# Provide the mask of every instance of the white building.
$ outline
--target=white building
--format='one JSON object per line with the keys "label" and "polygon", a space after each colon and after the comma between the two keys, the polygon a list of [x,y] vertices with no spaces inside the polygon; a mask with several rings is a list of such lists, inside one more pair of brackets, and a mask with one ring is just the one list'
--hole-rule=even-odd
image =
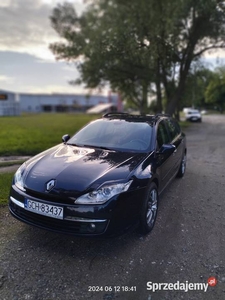
{"label": "white building", "polygon": [[99,95],[92,95],[88,96],[77,94],[59,94],[20,94],[20,106],[22,112],[83,112],[92,107],[102,103],[107,103],[111,100],[115,104],[117,100],[117,96],[111,97],[109,98],[105,96]]}
{"label": "white building", "polygon": [[19,99],[19,95],[15,93],[2,90],[0,90],[0,116],[7,116],[20,115],[20,108]]}
{"label": "white building", "polygon": [[2,91],[0,89],[0,115],[17,115],[21,112],[37,113],[44,112],[84,112],[92,107],[96,106],[96,105],[109,103],[114,107],[118,107],[118,95],[111,95],[107,96],[97,95],[92,95],[68,94],[33,94],[23,93],[17,94],[12,92]]}

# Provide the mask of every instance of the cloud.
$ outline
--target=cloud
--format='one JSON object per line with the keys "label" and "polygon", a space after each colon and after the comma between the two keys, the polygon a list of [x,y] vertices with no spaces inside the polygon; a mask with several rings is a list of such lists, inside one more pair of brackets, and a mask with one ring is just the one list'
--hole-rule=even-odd
{"label": "cloud", "polygon": [[81,86],[71,86],[68,82],[79,77],[79,74],[75,67],[73,67],[64,62],[44,61],[40,59],[29,54],[9,51],[0,51],[0,89],[10,90],[17,92],[38,92],[42,93],[47,92],[58,92],[71,93],[80,92],[84,88]]}
{"label": "cloud", "polygon": [[[54,57],[52,53],[48,48],[50,43],[57,41],[59,38],[57,34],[51,26],[49,17],[51,14],[58,1],[50,0],[4,0],[4,4],[0,3],[0,51],[11,51],[30,54],[46,60],[54,60]],[[82,11],[82,2],[77,0],[73,2],[77,11]]]}
{"label": "cloud", "polygon": [[213,49],[209,51],[206,51],[203,55],[204,58],[208,58],[212,59],[215,58],[213,59],[225,58],[225,49],[221,49],[223,48],[219,49]]}
{"label": "cloud", "polygon": [[12,77],[7,76],[3,75],[0,75],[0,82],[3,83],[8,83],[12,84],[14,82],[14,78]]}

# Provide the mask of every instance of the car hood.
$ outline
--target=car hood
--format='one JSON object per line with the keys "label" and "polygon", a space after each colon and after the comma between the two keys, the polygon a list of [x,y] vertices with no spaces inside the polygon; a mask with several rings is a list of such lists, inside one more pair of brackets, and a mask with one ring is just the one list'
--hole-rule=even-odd
{"label": "car hood", "polygon": [[[115,151],[73,146],[63,144],[52,148],[30,159],[26,164],[26,170],[24,176],[24,187],[27,189],[39,192],[56,193],[63,192],[79,194],[91,188],[96,188],[105,181],[125,180],[146,155],[146,153],[135,153],[119,152]],[[53,187],[47,191],[47,184],[53,179]]]}

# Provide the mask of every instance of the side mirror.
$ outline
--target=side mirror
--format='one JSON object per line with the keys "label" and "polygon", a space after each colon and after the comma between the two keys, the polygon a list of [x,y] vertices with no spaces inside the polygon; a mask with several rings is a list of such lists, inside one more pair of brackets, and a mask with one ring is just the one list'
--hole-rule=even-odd
{"label": "side mirror", "polygon": [[62,141],[65,145],[67,142],[70,138],[71,137],[67,134],[66,134],[62,136]]}
{"label": "side mirror", "polygon": [[173,145],[169,144],[163,144],[161,148],[159,149],[158,153],[160,154],[167,155],[171,155],[176,149],[177,148]]}

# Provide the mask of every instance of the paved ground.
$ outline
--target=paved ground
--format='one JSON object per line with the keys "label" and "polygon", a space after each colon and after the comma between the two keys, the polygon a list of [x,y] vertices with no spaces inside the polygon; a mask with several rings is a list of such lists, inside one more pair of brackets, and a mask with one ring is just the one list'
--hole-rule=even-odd
{"label": "paved ground", "polygon": [[28,159],[30,156],[0,156],[0,163],[7,162],[15,162]]}
{"label": "paved ground", "polygon": [[[29,156],[6,156],[4,157],[0,156],[0,173],[8,172],[12,172],[16,171],[21,164],[21,161],[24,161],[30,158]],[[5,163],[10,163],[14,165],[8,166],[3,166]]]}
{"label": "paved ground", "polygon": [[[85,299],[102,300],[118,299],[123,300],[162,300],[166,299],[205,300],[225,300],[225,203],[224,199],[225,185],[224,179],[225,159],[225,118],[221,116],[204,116],[202,124],[195,124],[187,131],[188,149],[188,163],[186,175],[183,179],[176,179],[164,193],[161,198],[157,222],[153,232],[144,238],[139,234],[137,229],[125,235],[116,238],[103,240],[83,239],[60,235],[30,227],[17,221],[10,216],[6,208],[0,209],[0,290],[1,300],[75,300]],[[207,292],[201,291],[168,290],[168,285],[166,290],[152,292],[153,283],[159,287],[159,283],[176,283],[175,290],[181,282],[184,288],[188,286],[193,289],[192,283],[207,284],[208,277],[215,276],[219,283],[214,287],[207,287]]]}
{"label": "paved ground", "polygon": [[15,165],[4,167],[0,167],[0,173],[3,173],[14,172],[19,168],[20,164],[15,164]]}

